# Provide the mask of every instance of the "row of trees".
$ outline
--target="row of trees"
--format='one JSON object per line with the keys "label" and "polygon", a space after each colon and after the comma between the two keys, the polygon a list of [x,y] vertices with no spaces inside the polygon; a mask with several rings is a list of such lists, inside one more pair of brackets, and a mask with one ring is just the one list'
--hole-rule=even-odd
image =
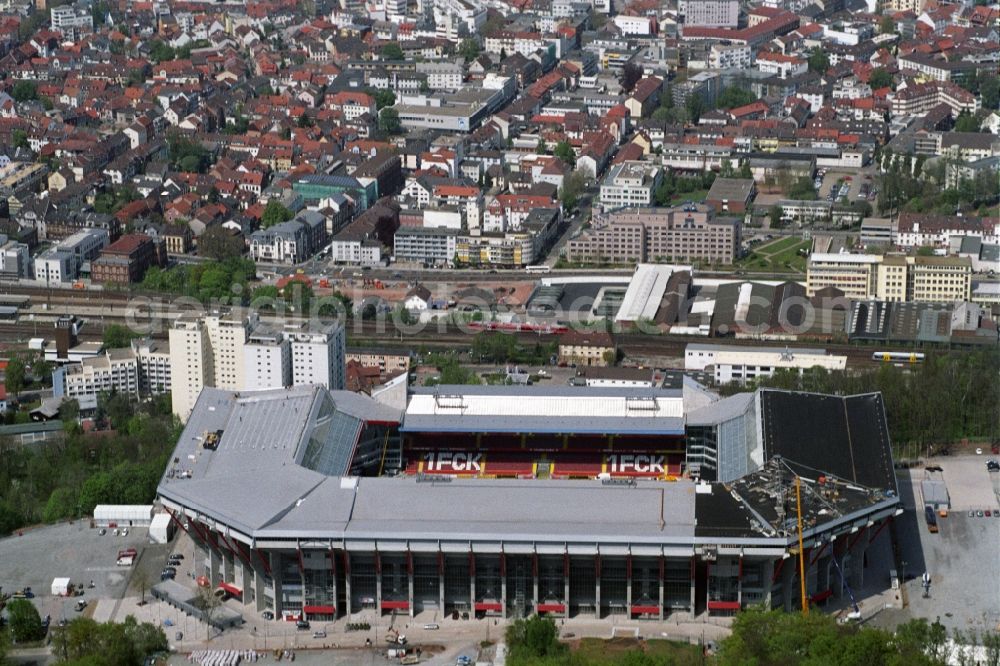
{"label": "row of trees", "polygon": [[80,666],[142,666],[151,655],[167,651],[168,647],[167,639],[162,629],[150,623],[140,623],[130,614],[122,623],[100,623],[88,618],[76,618],[65,627],[53,631],[52,652],[62,663]]}
{"label": "row of trees", "polygon": [[184,264],[165,270],[155,267],[148,269],[141,284],[141,289],[194,298],[202,302],[207,302],[213,299],[230,299],[246,293],[245,287],[247,282],[256,277],[256,266],[252,260],[233,257],[220,262],[200,264]]}
{"label": "row of trees", "polygon": [[97,503],[120,504],[147,504],[154,498],[157,484],[180,432],[180,425],[171,415],[169,395],[138,405],[122,394],[101,394],[95,421],[113,427],[113,433],[97,438],[83,434],[74,419],[77,408],[74,401],[65,402],[59,413],[64,420],[65,436],[63,440],[30,447],[18,446],[5,437],[0,441],[0,518],[0,535],[8,534],[23,526],[87,515]]}
{"label": "row of trees", "polygon": [[897,215],[900,211],[937,213],[954,215],[958,210],[968,210],[995,203],[1000,195],[1000,191],[996,188],[996,175],[985,169],[973,179],[963,178],[958,180],[954,187],[948,187],[948,171],[955,164],[953,160],[939,158],[928,162],[924,156],[896,154],[889,148],[884,148],[879,157],[883,173],[878,177],[879,192],[877,207],[881,215]]}
{"label": "row of trees", "polygon": [[[1000,383],[996,380],[1000,372],[1000,356],[994,350],[928,355],[924,363],[907,369],[888,365],[853,373],[829,372],[820,368],[807,369],[801,376],[796,372],[779,370],[771,377],[760,378],[755,386],[848,395],[880,391],[883,397],[890,435],[895,445],[916,444],[923,446],[944,445],[965,438],[984,438],[993,441],[1000,440]],[[737,392],[745,388],[730,385],[722,388],[725,393]]]}

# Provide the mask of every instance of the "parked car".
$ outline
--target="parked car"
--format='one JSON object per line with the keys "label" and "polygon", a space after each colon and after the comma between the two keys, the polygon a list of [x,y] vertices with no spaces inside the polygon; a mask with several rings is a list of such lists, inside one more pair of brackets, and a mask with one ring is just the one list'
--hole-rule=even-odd
{"label": "parked car", "polygon": [[311,627],[310,623],[306,620],[298,620],[296,623],[296,628],[299,630],[309,630]]}
{"label": "parked car", "polygon": [[273,620],[275,616],[273,612],[269,610],[264,610],[261,614],[262,618],[266,620]]}
{"label": "parked car", "polygon": [[179,553],[174,553],[169,556],[169,559],[174,560],[181,560],[185,559],[183,554]]}

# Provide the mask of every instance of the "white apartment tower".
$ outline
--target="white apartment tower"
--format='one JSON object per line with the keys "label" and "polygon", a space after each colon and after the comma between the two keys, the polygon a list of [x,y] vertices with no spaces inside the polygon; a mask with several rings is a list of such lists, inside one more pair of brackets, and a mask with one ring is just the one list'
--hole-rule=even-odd
{"label": "white apartment tower", "polygon": [[208,332],[203,319],[192,315],[183,315],[174,322],[168,333],[170,355],[172,412],[184,421],[189,416],[202,389],[214,384],[213,356]]}
{"label": "white apartment tower", "polygon": [[345,373],[346,340],[344,326],[332,324],[319,331],[309,331],[305,325],[285,328],[285,333],[290,342],[293,385],[320,384],[331,390],[343,390],[346,384]]}
{"label": "white apartment tower", "polygon": [[287,387],[292,385],[292,363],[290,342],[281,332],[259,328],[251,334],[244,348],[244,378],[248,389],[262,389]]}

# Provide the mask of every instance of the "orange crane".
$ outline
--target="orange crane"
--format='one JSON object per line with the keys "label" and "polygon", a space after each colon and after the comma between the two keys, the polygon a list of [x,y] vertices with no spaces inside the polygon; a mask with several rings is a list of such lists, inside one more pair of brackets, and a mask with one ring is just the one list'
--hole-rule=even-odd
{"label": "orange crane", "polygon": [[797,511],[798,543],[799,567],[800,588],[802,613],[806,617],[809,612],[809,606],[806,592],[805,563],[803,543],[803,530],[801,496],[801,480],[798,474],[795,474],[795,480]]}

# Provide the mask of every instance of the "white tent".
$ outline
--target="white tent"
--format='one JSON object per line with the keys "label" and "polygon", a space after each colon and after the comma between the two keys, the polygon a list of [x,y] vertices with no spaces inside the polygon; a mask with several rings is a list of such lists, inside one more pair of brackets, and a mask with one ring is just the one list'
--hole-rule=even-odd
{"label": "white tent", "polygon": [[172,538],[175,530],[175,526],[168,513],[160,513],[153,516],[149,529],[149,538],[155,543],[159,543],[163,544],[168,543]]}
{"label": "white tent", "polygon": [[51,594],[54,596],[69,596],[69,589],[71,582],[71,578],[62,577],[58,577],[53,579],[51,587]]}
{"label": "white tent", "polygon": [[118,527],[129,526],[149,526],[153,516],[153,505],[96,505],[94,512],[94,521],[99,526],[114,526]]}

